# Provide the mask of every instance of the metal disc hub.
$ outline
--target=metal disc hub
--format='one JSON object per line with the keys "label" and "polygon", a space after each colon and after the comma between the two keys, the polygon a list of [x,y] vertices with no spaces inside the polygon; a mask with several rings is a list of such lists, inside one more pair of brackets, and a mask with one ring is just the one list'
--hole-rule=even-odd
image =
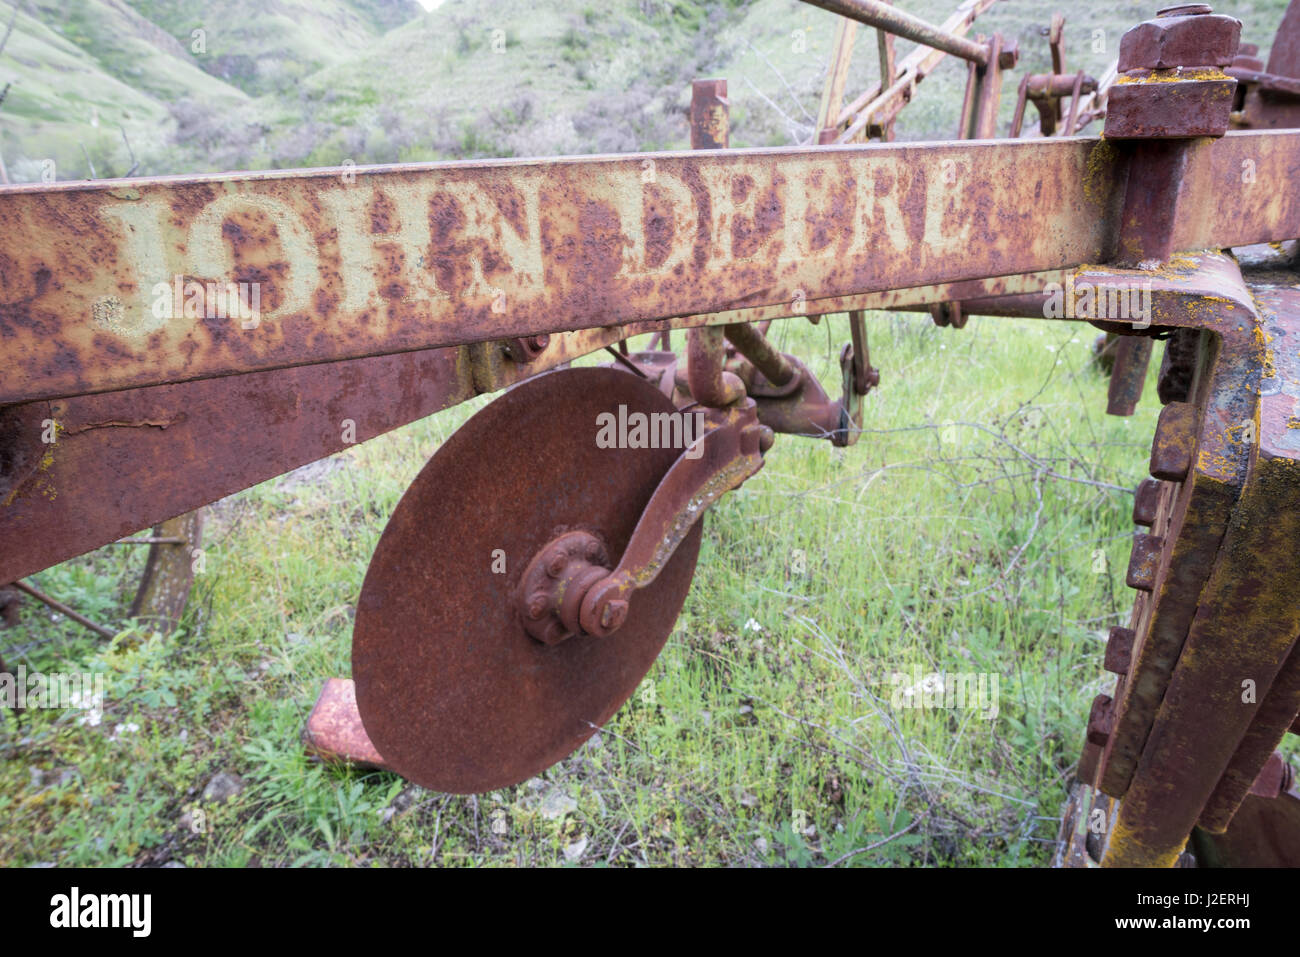
{"label": "metal disc hub", "polygon": [[[517,595],[524,612],[524,627],[534,638],[547,644],[555,644],[582,632],[580,617],[582,600],[590,587],[610,573],[608,554],[601,541],[587,531],[566,532],[549,543],[533,558],[525,572]],[[621,609],[621,617],[626,617],[627,606],[625,602]]]}

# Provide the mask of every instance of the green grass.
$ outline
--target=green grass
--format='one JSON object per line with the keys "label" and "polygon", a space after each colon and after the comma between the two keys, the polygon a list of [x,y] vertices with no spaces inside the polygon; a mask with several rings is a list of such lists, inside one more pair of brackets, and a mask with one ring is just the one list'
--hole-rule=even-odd
{"label": "green grass", "polygon": [[[880,314],[869,325],[883,384],[869,398],[862,440],[846,451],[812,440],[781,436],[761,473],[709,512],[696,580],[667,647],[640,690],[593,743],[530,783],[473,799],[432,794],[385,774],[324,768],[305,758],[296,739],[324,678],[348,674],[351,615],[369,556],[397,499],[431,452],[485,399],[421,421],[318,465],[223,501],[209,510],[206,559],[182,634],[161,641],[129,628],[106,648],[29,606],[23,626],[5,635],[6,657],[29,668],[103,670],[110,676],[106,715],[98,727],[77,726],[74,713],[30,711],[0,734],[0,805],[12,823],[0,836],[0,861],[117,864],[168,859],[207,865],[567,864],[676,864],[822,864],[912,828],[850,864],[1043,864],[1091,698],[1108,684],[1100,666],[1105,630],[1126,617],[1130,596],[1122,583],[1130,530],[1128,489],[1142,477],[1157,404],[1149,399],[1132,420],[1104,416],[1104,380],[1091,368],[1088,326],[976,318],[964,331],[939,330],[922,317]],[[39,582],[101,620],[119,624],[129,601],[130,549],[98,552],[36,576]],[[999,676],[999,714],[891,708],[889,674],[912,669]],[[820,378],[833,383],[831,357],[847,330],[838,316],[828,328],[790,319],[772,330],[785,349],[810,357]],[[188,826],[207,780],[220,770],[241,775],[246,787],[229,805],[205,806],[203,834]]]}

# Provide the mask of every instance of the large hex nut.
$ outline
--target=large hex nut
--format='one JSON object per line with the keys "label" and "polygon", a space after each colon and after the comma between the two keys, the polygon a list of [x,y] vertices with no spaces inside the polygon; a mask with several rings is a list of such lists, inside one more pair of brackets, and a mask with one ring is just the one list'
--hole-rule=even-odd
{"label": "large hex nut", "polygon": [[1228,15],[1200,15],[1166,16],[1144,22],[1125,33],[1120,44],[1118,68],[1120,73],[1136,70],[1157,70],[1185,66],[1229,66],[1237,54],[1242,25],[1241,21]]}

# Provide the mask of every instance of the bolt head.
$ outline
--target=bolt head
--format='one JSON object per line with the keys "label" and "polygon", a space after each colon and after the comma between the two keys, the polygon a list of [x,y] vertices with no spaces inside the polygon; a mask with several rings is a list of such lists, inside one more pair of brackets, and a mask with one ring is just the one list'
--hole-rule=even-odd
{"label": "bolt head", "polygon": [[999,55],[999,67],[1004,70],[1010,70],[1015,68],[1018,63],[1020,53],[1017,40],[1013,39],[1009,39],[1005,43]]}
{"label": "bolt head", "polygon": [[608,631],[616,630],[626,621],[629,605],[626,600],[614,599],[606,604],[601,613],[601,627]]}
{"label": "bolt head", "polygon": [[547,574],[554,578],[559,578],[563,573],[567,565],[568,561],[567,555],[562,551],[557,551],[548,556],[546,568]]}
{"label": "bolt head", "polygon": [[1113,728],[1113,699],[1109,695],[1101,694],[1094,699],[1087,724],[1086,737],[1088,742],[1098,747],[1105,747]]}
{"label": "bolt head", "polygon": [[540,593],[533,596],[530,601],[528,608],[528,614],[530,619],[537,620],[543,617],[547,609],[549,603],[546,595]]}
{"label": "bolt head", "polygon": [[1171,69],[1177,67],[1221,67],[1230,65],[1237,52],[1242,22],[1230,16],[1207,14],[1191,14],[1171,12],[1154,20],[1145,21],[1124,34],[1120,44],[1118,69],[1121,74],[1134,70]]}

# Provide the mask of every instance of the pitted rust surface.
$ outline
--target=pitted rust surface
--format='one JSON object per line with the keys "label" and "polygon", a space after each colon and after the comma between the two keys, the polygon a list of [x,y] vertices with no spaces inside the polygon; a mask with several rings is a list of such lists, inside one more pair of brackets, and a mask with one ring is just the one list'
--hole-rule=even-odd
{"label": "pitted rust surface", "polygon": [[[0,342],[9,361],[0,384],[0,402],[93,392],[337,359],[671,317],[830,298],[979,278],[1050,270],[1101,259],[1112,224],[1117,167],[1096,140],[991,144],[812,148],[403,166],[0,189]],[[256,320],[209,317],[217,303],[207,289],[228,282],[257,284],[262,309]]]}
{"label": "pitted rust surface", "polygon": [[[1300,593],[1300,569],[1291,557],[1298,532],[1295,512],[1300,480],[1300,290],[1293,286],[1254,287],[1261,314],[1267,375],[1262,384],[1256,472],[1262,491],[1250,500],[1242,499],[1250,522],[1271,527],[1273,548],[1268,554],[1279,574],[1275,584],[1252,583],[1252,591],[1269,586],[1277,593],[1261,596],[1260,604],[1266,606],[1268,617],[1254,632],[1258,647],[1266,647],[1265,638],[1280,643],[1300,632],[1300,616],[1294,614],[1295,596]],[[1293,647],[1271,687],[1259,686],[1254,718],[1201,815],[1200,826],[1212,832],[1223,832],[1259,773],[1300,713],[1300,657]],[[1243,674],[1257,670],[1245,660],[1236,667]]]}
{"label": "pitted rust surface", "polygon": [[[653,154],[561,160],[438,164],[0,189],[0,341],[10,362],[0,383],[0,403],[91,392],[313,362],[689,315],[1072,267],[1102,260],[1116,235],[1122,156],[1099,140],[1069,140]],[[1270,241],[1300,235],[1300,197],[1257,184],[1293,181],[1300,133],[1239,133],[1191,149],[1186,187],[1219,200],[1182,209],[1174,233],[1178,249]],[[207,283],[258,283],[262,309],[257,323],[205,315],[216,310]],[[1242,184],[1243,161],[1254,163],[1255,184]]]}
{"label": "pitted rust surface", "polygon": [[12,581],[113,541],[485,392],[496,390],[617,341],[623,331],[596,330],[553,336],[545,350],[526,365],[510,360],[499,343],[414,352],[13,406],[0,410],[0,581]]}

